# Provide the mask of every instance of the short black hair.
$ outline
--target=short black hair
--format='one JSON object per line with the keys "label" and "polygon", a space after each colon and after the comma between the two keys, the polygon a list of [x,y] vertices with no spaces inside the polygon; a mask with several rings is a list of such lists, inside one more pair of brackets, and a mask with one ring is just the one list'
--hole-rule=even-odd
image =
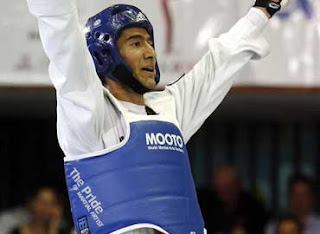
{"label": "short black hair", "polygon": [[294,174],[289,178],[288,187],[288,191],[291,192],[293,188],[294,185],[298,183],[303,183],[307,185],[310,189],[310,190],[313,194],[315,193],[315,189],[313,180],[309,177],[305,175],[301,174]]}

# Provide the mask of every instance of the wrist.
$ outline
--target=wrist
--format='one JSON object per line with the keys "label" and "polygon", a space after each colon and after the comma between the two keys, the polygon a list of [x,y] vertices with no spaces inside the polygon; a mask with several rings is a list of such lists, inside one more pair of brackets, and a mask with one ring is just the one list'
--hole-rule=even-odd
{"label": "wrist", "polygon": [[255,7],[259,9],[265,13],[268,18],[270,18],[281,9],[281,0],[256,0],[254,6]]}
{"label": "wrist", "polygon": [[265,9],[267,8],[256,6],[253,7],[260,10],[268,17],[269,20],[272,16],[268,13],[269,12]]}

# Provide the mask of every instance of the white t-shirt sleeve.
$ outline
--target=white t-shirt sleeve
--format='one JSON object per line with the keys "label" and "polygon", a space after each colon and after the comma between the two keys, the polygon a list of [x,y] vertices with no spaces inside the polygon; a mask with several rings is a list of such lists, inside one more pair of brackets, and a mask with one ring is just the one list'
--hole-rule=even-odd
{"label": "white t-shirt sleeve", "polygon": [[[116,132],[115,125],[122,125],[119,121],[119,115],[114,109],[111,103],[103,94],[103,87],[96,73],[93,61],[87,48],[84,33],[82,27],[79,23],[75,0],[28,0],[30,12],[37,17],[41,39],[45,52],[50,60],[49,74],[57,94],[57,122],[58,138],[61,148],[67,156],[78,155],[101,150],[107,147],[102,139],[107,139],[106,134],[111,131]],[[115,144],[119,139],[115,139],[108,143]]]}
{"label": "white t-shirt sleeve", "polygon": [[167,86],[165,91],[174,97],[176,106],[176,114],[183,135],[186,142],[190,139],[193,134],[198,130],[203,123],[222,101],[233,84],[235,74],[251,59],[258,59],[267,55],[269,48],[268,44],[261,34],[267,23],[268,19],[262,11],[255,8],[252,8],[247,15],[238,21],[229,31],[218,38],[214,38],[209,41],[209,50],[190,72],[171,85]]}

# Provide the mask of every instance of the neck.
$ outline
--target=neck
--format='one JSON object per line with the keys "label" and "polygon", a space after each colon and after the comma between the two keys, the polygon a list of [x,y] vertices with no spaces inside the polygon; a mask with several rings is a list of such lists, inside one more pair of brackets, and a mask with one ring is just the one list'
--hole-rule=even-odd
{"label": "neck", "polygon": [[128,87],[122,84],[111,79],[106,79],[106,85],[110,92],[111,92],[113,96],[115,96],[118,100],[128,102],[139,105],[144,105],[144,101],[143,96],[142,94],[138,94]]}
{"label": "neck", "polygon": [[46,229],[46,224],[42,223],[43,222],[38,222],[34,220],[33,220],[22,227],[24,231],[24,233],[44,233]]}

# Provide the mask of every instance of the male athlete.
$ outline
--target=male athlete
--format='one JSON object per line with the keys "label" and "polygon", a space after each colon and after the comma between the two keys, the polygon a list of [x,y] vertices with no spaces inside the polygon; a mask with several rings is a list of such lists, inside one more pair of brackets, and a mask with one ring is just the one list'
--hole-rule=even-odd
{"label": "male athlete", "polygon": [[154,44],[153,28],[147,17],[138,8],[127,5],[113,5],[88,20],[84,33],[78,22],[76,0],[28,0],[30,11],[38,20],[40,33],[44,49],[50,60],[49,73],[57,93],[57,126],[59,143],[65,154],[65,173],[76,233],[97,233],[101,234],[144,233],[197,234],[204,233],[204,225],[196,195],[185,144],[221,102],[233,83],[233,76],[251,59],[259,59],[268,53],[268,46],[261,34],[268,20],[280,7],[279,3],[263,0],[258,0],[248,14],[237,22],[228,33],[209,41],[209,50],[190,72],[160,92],[152,92],[160,78]]}

